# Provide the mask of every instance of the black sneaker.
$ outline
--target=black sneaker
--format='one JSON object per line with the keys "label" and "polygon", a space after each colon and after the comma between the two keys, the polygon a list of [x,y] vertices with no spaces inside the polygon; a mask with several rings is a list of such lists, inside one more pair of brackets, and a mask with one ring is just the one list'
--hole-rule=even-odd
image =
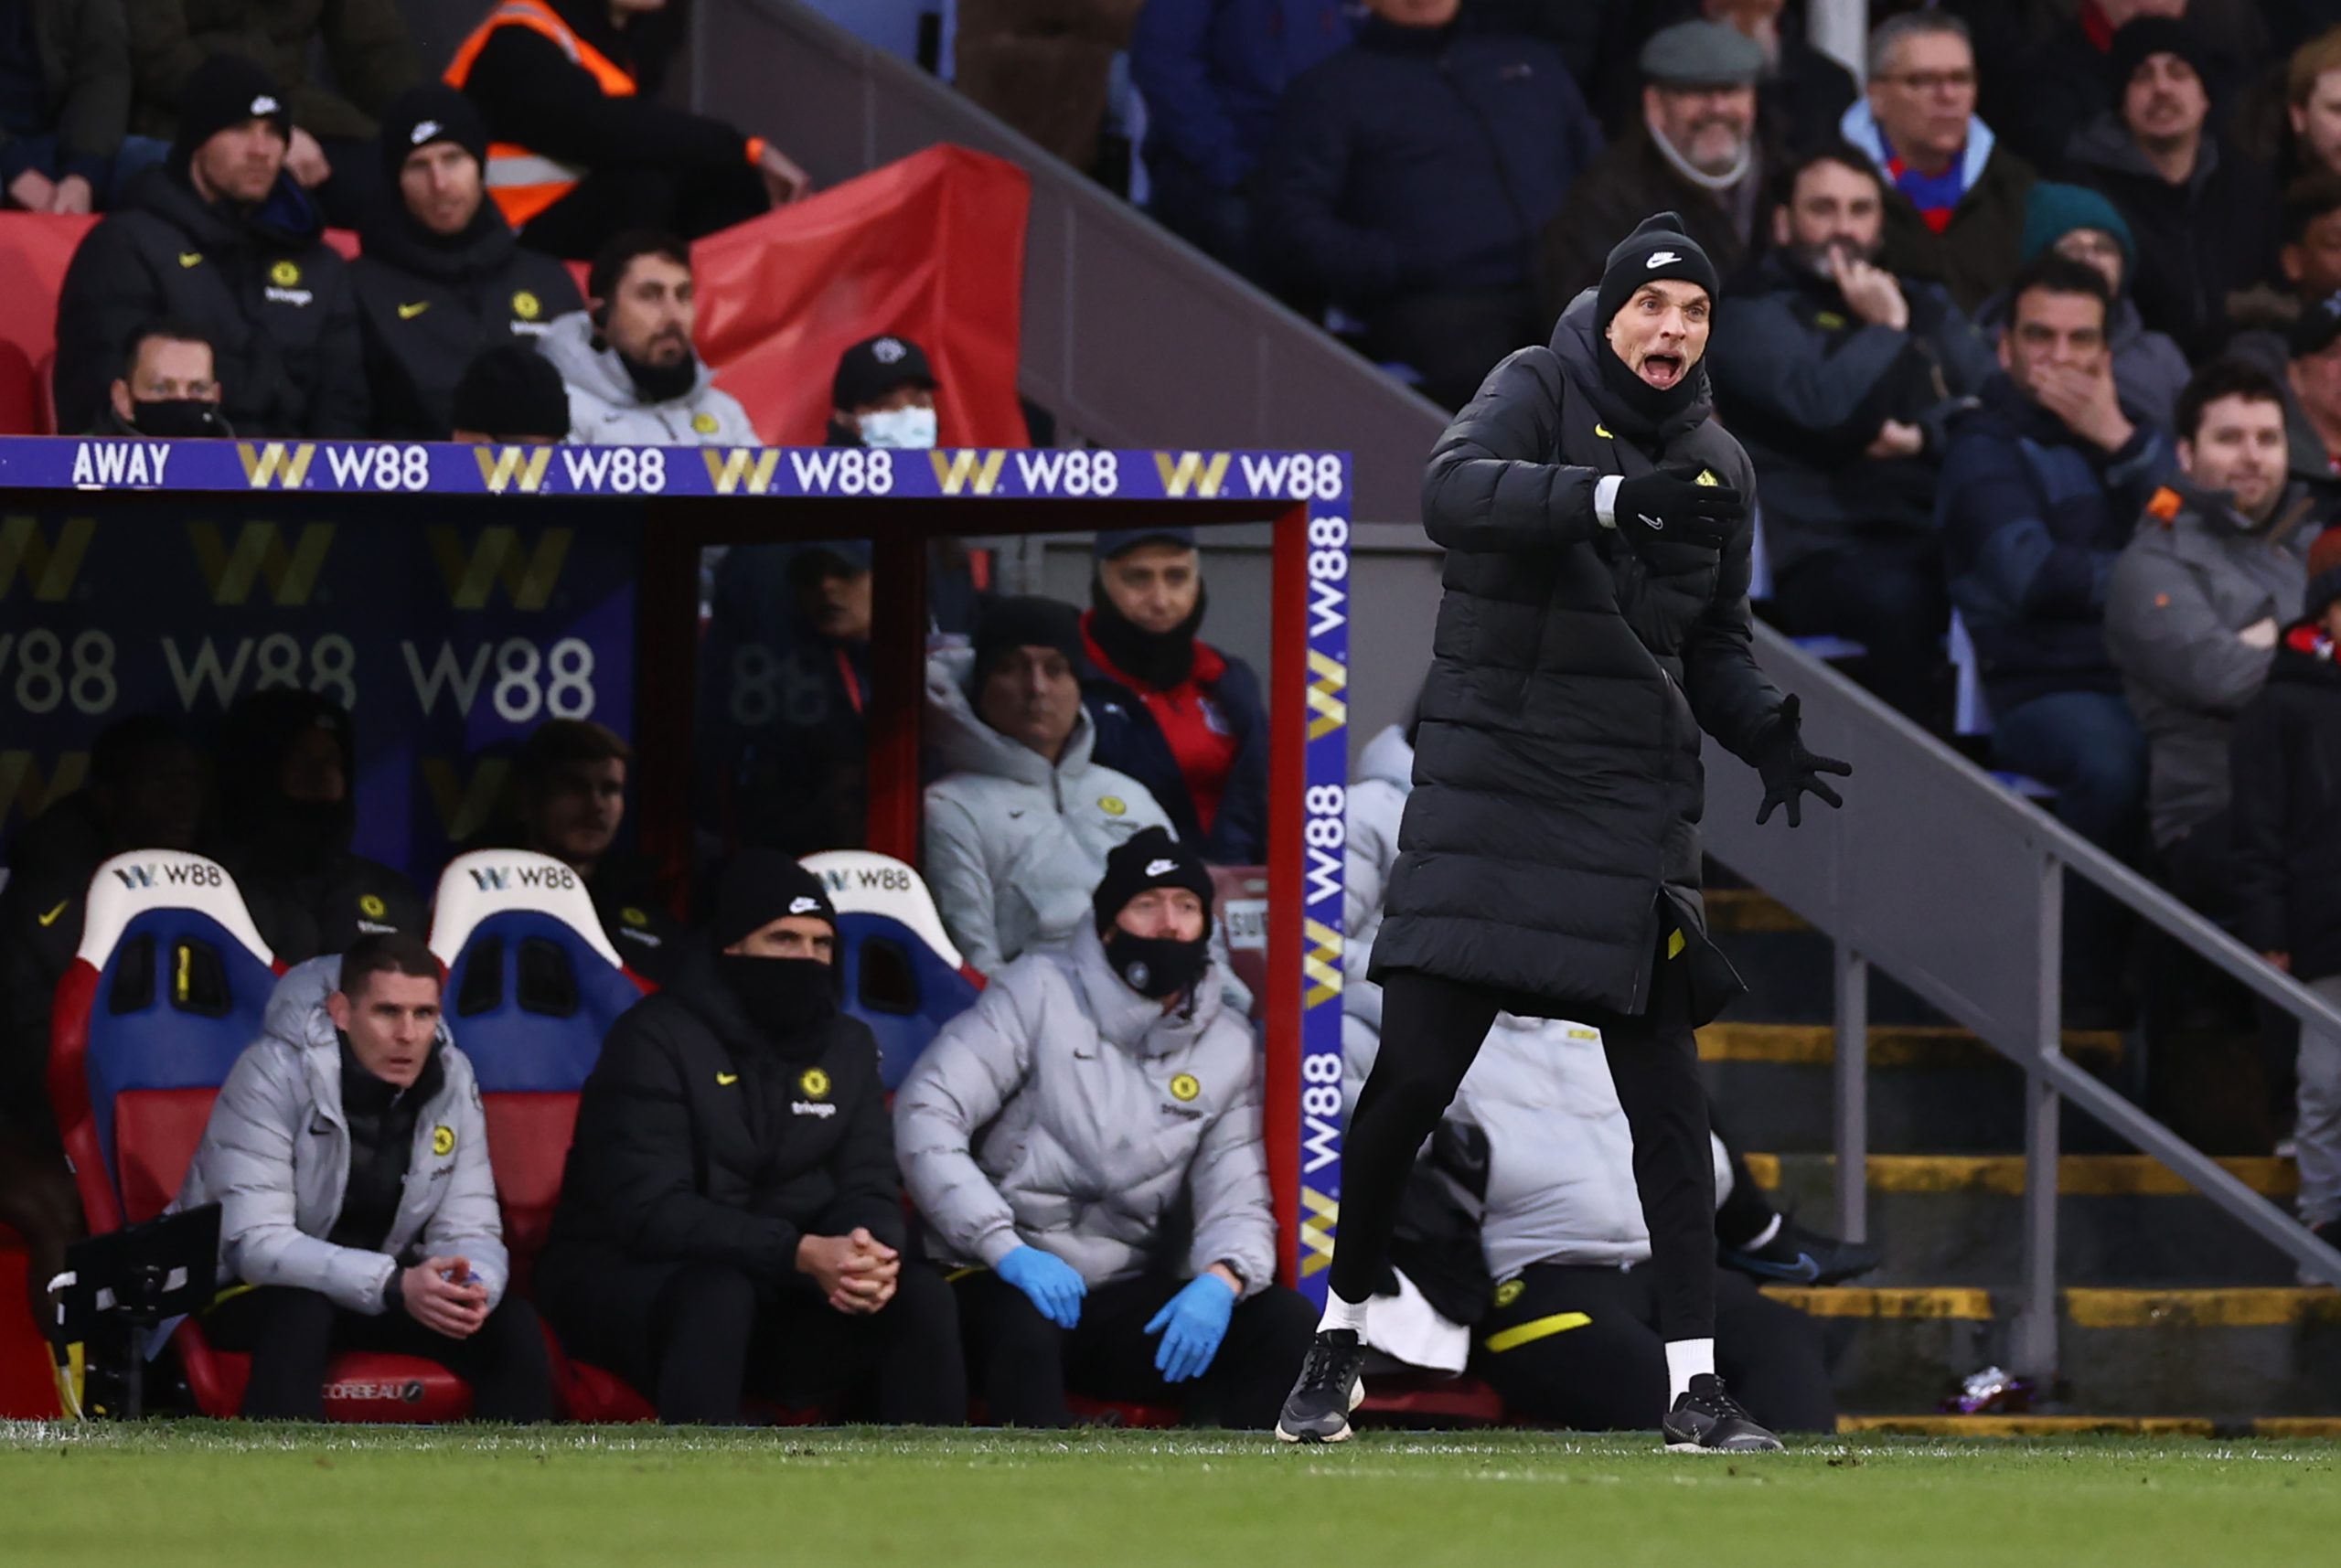
{"label": "black sneaker", "polygon": [[1692,1378],[1689,1389],[1662,1421],[1662,1431],[1669,1453],[1776,1452],[1783,1448],[1778,1438],[1753,1420],[1728,1394],[1719,1376],[1702,1374]]}
{"label": "black sneaker", "polygon": [[1718,1261],[1725,1266],[1762,1280],[1810,1285],[1834,1285],[1877,1269],[1883,1255],[1876,1247],[1846,1241],[1806,1229],[1793,1220],[1785,1218],[1772,1238],[1758,1248],[1718,1248]]}
{"label": "black sneaker", "polygon": [[1299,1379],[1283,1407],[1275,1432],[1286,1443],[1326,1443],[1345,1441],[1352,1434],[1350,1415],[1363,1400],[1363,1366],[1365,1349],[1357,1332],[1346,1329],[1322,1330],[1314,1336]]}

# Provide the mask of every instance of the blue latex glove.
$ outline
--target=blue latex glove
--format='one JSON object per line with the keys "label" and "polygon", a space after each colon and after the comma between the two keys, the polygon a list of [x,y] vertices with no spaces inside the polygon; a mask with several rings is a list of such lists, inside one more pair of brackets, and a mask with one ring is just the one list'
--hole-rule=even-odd
{"label": "blue latex glove", "polygon": [[1074,1269],[1050,1253],[1027,1244],[1008,1254],[994,1266],[997,1275],[1024,1294],[1043,1317],[1062,1328],[1070,1329],[1077,1326],[1086,1288],[1085,1280]]}
{"label": "blue latex glove", "polygon": [[1154,1364],[1168,1382],[1176,1383],[1202,1375],[1210,1366],[1228,1328],[1237,1292],[1218,1275],[1207,1273],[1192,1280],[1146,1325],[1146,1334],[1162,1333]]}

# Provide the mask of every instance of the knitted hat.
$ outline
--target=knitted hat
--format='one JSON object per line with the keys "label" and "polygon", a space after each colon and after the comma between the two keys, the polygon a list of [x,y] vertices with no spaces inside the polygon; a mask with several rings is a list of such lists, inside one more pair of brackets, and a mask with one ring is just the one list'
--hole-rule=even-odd
{"label": "knitted hat", "polygon": [[1121,912],[1141,892],[1157,888],[1182,888],[1195,893],[1201,901],[1207,928],[1212,917],[1214,887],[1204,865],[1161,827],[1143,829],[1108,853],[1105,875],[1094,893],[1093,905],[1096,929],[1101,935],[1112,928]]}
{"label": "knitted hat", "polygon": [[1705,251],[1684,234],[1682,218],[1671,211],[1662,211],[1647,219],[1609,252],[1597,294],[1596,336],[1600,336],[1640,287],[1657,279],[1688,281],[1705,290],[1712,303],[1720,293],[1716,271]]}
{"label": "knitted hat", "polygon": [[796,916],[823,920],[835,928],[838,916],[819,877],[784,853],[771,848],[750,848],[734,857],[722,873],[711,935],[717,949],[727,948],[777,920]]}
{"label": "knitted hat", "polygon": [[974,661],[970,674],[971,686],[978,690],[999,659],[1018,647],[1033,646],[1056,649],[1078,670],[1083,661],[1084,652],[1078,614],[1071,605],[1040,596],[1013,596],[995,599],[985,608],[974,638]]}
{"label": "knitted hat", "polygon": [[184,171],[196,150],[215,134],[255,119],[269,119],[289,141],[294,125],[288,99],[263,68],[241,55],[225,54],[211,56],[190,75],[179,96],[179,128],[171,151],[171,166]]}
{"label": "knitted hat", "polygon": [[2142,15],[2123,25],[2114,33],[2108,57],[2108,69],[2117,105],[2137,70],[2153,54],[2171,53],[2185,60],[2203,81],[2207,94],[2212,82],[2211,57],[2205,36],[2182,18]]}
{"label": "knitted hat", "polygon": [[1098,530],[1093,541],[1093,560],[1098,561],[1109,560],[1139,545],[1149,543],[1166,543],[1187,549],[1196,548],[1196,539],[1193,528],[1163,526],[1151,528],[1118,530]]}
{"label": "knitted hat", "polygon": [[2094,229],[2111,234],[2120,245],[2124,258],[2123,277],[2133,275],[2137,261],[2134,237],[2125,219],[2107,197],[2090,187],[2041,180],[2033,186],[2026,197],[2018,261],[2020,266],[2053,247],[2068,234],[2079,229]]}
{"label": "knitted hat", "polygon": [[441,141],[462,146],[484,169],[489,138],[484,119],[466,94],[438,81],[412,88],[393,101],[380,120],[379,152],[390,189],[396,191],[405,159],[417,149]]}
{"label": "knitted hat", "polygon": [[451,428],[506,441],[535,439],[556,442],[567,440],[572,426],[567,391],[557,368],[533,349],[514,342],[484,349],[466,368],[453,394]]}

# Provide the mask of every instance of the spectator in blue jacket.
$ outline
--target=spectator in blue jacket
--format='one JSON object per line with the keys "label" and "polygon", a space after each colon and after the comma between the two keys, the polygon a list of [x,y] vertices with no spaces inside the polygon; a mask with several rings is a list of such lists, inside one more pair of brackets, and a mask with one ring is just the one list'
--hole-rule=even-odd
{"label": "spectator in blue jacket", "polygon": [[1149,209],[1165,226],[1233,269],[1248,273],[1256,271],[1248,191],[1273,131],[1277,106],[1292,79],[1349,44],[1352,25],[1338,0],[1149,0],[1134,22],[1128,46],[1130,74],[1148,108],[1144,154],[1151,184]]}
{"label": "spectator in blue jacket", "polygon": [[1427,395],[1453,408],[1469,399],[1491,367],[1514,348],[1549,335],[1532,286],[1537,236],[1602,141],[1560,54],[1533,38],[1459,29],[1459,0],[1374,0],[1353,44],[1294,80],[1260,174],[1256,231],[1265,261],[1293,287],[1322,296],[1364,320],[1364,350],[1377,360],[1412,366]]}

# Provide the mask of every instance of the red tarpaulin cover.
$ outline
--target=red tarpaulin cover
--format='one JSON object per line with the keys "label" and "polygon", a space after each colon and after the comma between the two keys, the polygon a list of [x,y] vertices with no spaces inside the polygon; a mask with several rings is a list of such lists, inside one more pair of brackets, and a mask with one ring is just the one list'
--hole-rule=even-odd
{"label": "red tarpaulin cover", "polygon": [[[962,148],[938,145],[695,244],[699,347],[723,388],[743,400],[762,439],[773,444],[820,444],[837,358],[852,343],[884,331],[903,334],[927,350],[941,385],[940,442],[952,446],[1023,446],[1027,441],[1015,388],[1029,180],[1016,165]],[[49,433],[48,379],[58,294],[75,247],[95,219],[26,213],[0,213],[0,433]],[[333,230],[327,239],[346,255],[357,252],[355,235]]]}

